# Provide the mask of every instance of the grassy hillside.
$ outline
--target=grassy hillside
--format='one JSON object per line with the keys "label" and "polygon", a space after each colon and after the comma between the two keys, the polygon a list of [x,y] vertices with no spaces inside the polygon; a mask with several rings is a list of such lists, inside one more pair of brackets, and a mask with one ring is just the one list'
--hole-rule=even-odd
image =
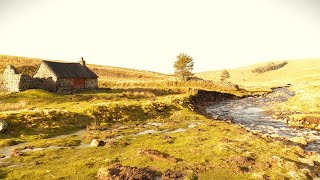
{"label": "grassy hillside", "polygon": [[[235,69],[227,69],[230,74],[230,78],[226,80],[243,86],[247,88],[254,87],[268,87],[283,86],[287,84],[291,84],[298,85],[302,83],[311,82],[315,82],[320,80],[320,59],[311,59],[309,60],[302,60],[288,61],[288,64],[281,68],[277,70],[268,71],[260,74],[258,73],[253,73],[252,70],[258,67],[263,66],[268,63],[261,63],[246,67]],[[210,80],[219,80],[222,70],[218,71],[212,71],[204,72],[196,74],[198,77]]]}
{"label": "grassy hillside", "polygon": [[[94,65],[88,64],[88,67],[96,73],[99,77],[101,81],[143,81],[166,80],[173,78],[169,75],[153,72],[141,70],[137,70],[125,68],[114,67],[108,66]],[[19,73],[26,74],[33,76],[37,70],[41,62],[41,59],[35,58],[31,58],[14,56],[4,55],[0,55],[0,62],[1,60],[0,69],[0,73],[2,73],[4,69],[7,65],[13,65],[17,68]]]}
{"label": "grassy hillside", "polygon": [[[236,83],[243,88],[251,90],[264,89],[268,89],[274,87],[284,86],[291,83],[290,89],[294,91],[296,95],[294,97],[290,98],[288,102],[271,107],[272,109],[290,113],[290,118],[299,120],[306,116],[311,116],[320,117],[320,59],[307,59],[305,60],[286,61],[289,63],[279,69],[265,72],[263,73],[253,73],[252,70],[266,65],[268,63],[262,63],[246,67],[235,69],[228,69],[230,76],[230,78],[226,80],[235,83]],[[212,71],[208,72],[198,73],[197,76],[209,80],[215,80],[219,79],[222,71]]]}
{"label": "grassy hillside", "polygon": [[35,58],[31,58],[14,56],[4,55],[0,55],[0,73],[2,73],[8,64],[9,65],[14,65],[17,69],[19,73],[26,74],[32,76],[37,70],[41,62],[40,59]]}

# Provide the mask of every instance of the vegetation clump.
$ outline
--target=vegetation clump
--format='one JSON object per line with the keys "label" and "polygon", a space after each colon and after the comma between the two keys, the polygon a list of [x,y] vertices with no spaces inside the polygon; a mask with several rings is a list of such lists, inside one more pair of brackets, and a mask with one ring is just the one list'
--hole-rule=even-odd
{"label": "vegetation clump", "polygon": [[274,63],[276,62],[271,62],[263,66],[255,68],[251,70],[253,73],[257,73],[261,74],[265,72],[279,69],[283,67],[289,63],[286,61],[282,61],[284,62]]}
{"label": "vegetation clump", "polygon": [[221,81],[225,81],[226,79],[230,78],[230,75],[228,71],[227,70],[223,70],[221,74],[220,79]]}
{"label": "vegetation clump", "polygon": [[192,73],[194,62],[192,57],[184,53],[180,53],[177,57],[175,64],[174,62],[174,67],[175,69],[174,74],[182,81],[186,81],[190,80],[193,75]]}

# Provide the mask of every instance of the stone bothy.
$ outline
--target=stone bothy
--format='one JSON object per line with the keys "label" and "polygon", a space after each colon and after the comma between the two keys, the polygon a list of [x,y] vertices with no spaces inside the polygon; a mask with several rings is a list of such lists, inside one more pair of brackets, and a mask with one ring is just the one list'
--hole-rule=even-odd
{"label": "stone bothy", "polygon": [[25,75],[19,74],[13,66],[9,65],[4,71],[0,79],[0,90],[11,92],[16,92],[23,91],[29,89],[42,89],[53,92],[64,93],[71,93],[75,91],[80,90],[94,89],[98,88],[98,76],[86,66],[85,62],[82,57],[79,63],[71,62],[53,61],[43,60],[36,74],[32,77]]}
{"label": "stone bothy", "polygon": [[32,78],[37,78],[44,79],[51,83],[55,87],[55,91],[63,91],[73,89],[79,90],[88,89],[96,89],[98,86],[98,79],[97,81],[98,76],[85,65],[85,62],[82,57],[79,63],[70,62],[50,61],[43,60],[38,70]]}

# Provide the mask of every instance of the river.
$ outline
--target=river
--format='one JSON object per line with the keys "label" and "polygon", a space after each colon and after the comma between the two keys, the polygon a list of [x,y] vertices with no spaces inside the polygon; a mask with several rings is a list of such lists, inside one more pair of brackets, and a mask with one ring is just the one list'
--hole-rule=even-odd
{"label": "river", "polygon": [[273,119],[271,115],[264,113],[264,109],[269,106],[275,103],[279,103],[287,101],[291,97],[295,95],[295,93],[287,88],[278,88],[273,90],[273,92],[268,94],[264,96],[254,97],[250,97],[234,100],[227,100],[207,107],[206,110],[209,114],[210,112],[214,118],[218,118],[222,119],[225,117],[233,119],[233,122],[241,125],[255,131],[268,136],[277,136],[286,138],[301,137],[307,140],[308,144],[305,146],[305,150],[310,151],[316,151],[320,154],[320,132],[312,129],[292,127],[287,124],[285,120],[279,120]]}

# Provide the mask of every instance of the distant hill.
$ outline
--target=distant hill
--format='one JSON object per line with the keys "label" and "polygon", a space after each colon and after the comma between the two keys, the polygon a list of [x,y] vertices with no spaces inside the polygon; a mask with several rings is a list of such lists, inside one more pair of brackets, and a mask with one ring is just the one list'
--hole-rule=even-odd
{"label": "distant hill", "polygon": [[4,55],[0,55],[0,73],[2,74],[7,65],[14,65],[17,69],[19,73],[26,74],[32,76],[37,70],[41,62],[40,59],[36,58],[21,57],[15,56]]}
{"label": "distant hill", "polygon": [[[296,84],[303,83],[320,82],[320,59],[308,59],[304,60],[297,60],[287,61],[287,64],[280,68],[276,70],[272,70],[261,73],[252,72],[259,67],[264,67],[271,62],[261,63],[246,67],[235,69],[227,69],[230,75],[230,78],[226,80],[242,86],[249,87],[269,87],[282,86],[288,84]],[[197,72],[196,76],[204,79],[218,81],[223,70],[213,71],[198,73]],[[274,62],[277,63],[282,63],[280,62]]]}
{"label": "distant hill", "polygon": [[[99,76],[100,80],[104,80],[127,81],[144,81],[163,80],[167,80],[172,79],[172,76],[154,72],[142,70],[137,70],[125,68],[107,66],[97,65],[88,64],[87,66],[95,72]],[[14,65],[17,69],[19,73],[25,74],[33,76],[37,70],[42,60],[38,58],[32,58],[15,56],[5,55],[0,55],[0,72],[1,74],[7,65]]]}

